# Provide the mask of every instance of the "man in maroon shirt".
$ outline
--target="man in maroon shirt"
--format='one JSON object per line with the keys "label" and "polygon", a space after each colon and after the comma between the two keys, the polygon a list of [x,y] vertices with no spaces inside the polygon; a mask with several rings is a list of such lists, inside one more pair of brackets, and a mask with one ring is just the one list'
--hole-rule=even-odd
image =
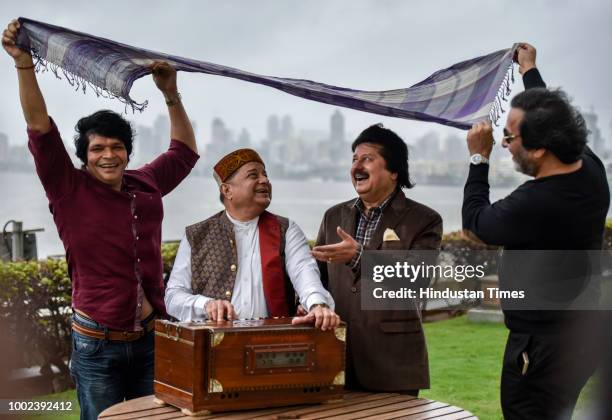
{"label": "man in maroon shirt", "polygon": [[20,101],[28,129],[30,151],[34,158],[38,175],[45,190],[54,219],[65,248],[73,290],[73,348],[70,367],[76,384],[82,419],[96,418],[102,410],[123,400],[151,394],[153,390],[153,361],[154,338],[152,327],[154,316],[165,314],[161,251],[162,196],[173,190],[188,174],[198,159],[194,134],[177,89],[175,70],[168,63],[156,62],[151,65],[154,81],[166,100],[171,126],[171,141],[169,149],[152,162],[137,170],[126,170],[132,148],[132,130],[129,123],[113,111],[99,111],[78,121],[75,142],[77,156],[83,163],[81,170],[74,167],[65,149],[57,128],[47,113],[45,102],[36,80],[32,56],[14,46],[20,23],[12,21],[3,33],[2,46],[14,60],[19,82]]}

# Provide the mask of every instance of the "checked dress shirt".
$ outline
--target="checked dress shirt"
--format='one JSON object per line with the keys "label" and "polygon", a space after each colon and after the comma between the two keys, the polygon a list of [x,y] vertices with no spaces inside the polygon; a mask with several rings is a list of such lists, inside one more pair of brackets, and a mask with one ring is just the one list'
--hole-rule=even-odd
{"label": "checked dress shirt", "polygon": [[355,235],[355,238],[359,244],[359,249],[357,253],[347,264],[355,273],[360,270],[360,263],[364,245],[368,244],[377,228],[385,208],[390,203],[397,193],[396,189],[377,207],[372,208],[367,212],[362,200],[358,197],[353,205],[359,212],[359,216],[358,223]]}

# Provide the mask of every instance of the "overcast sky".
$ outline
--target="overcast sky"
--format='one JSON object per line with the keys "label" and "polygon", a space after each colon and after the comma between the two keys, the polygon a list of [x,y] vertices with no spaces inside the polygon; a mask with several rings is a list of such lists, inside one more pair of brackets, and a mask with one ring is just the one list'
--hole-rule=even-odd
{"label": "overcast sky", "polygon": [[[3,2],[0,21],[3,27],[12,17],[23,16],[108,38],[132,45],[276,76],[303,78],[357,89],[380,90],[406,87],[451,64],[511,46],[514,41],[529,41],[538,49],[538,65],[548,85],[563,87],[582,109],[594,109],[600,116],[600,128],[605,136],[611,137],[612,103],[610,86],[612,30],[612,4],[609,0],[491,1],[357,1],[308,0],[242,1],[33,1],[24,0],[17,2]],[[179,88],[190,117],[198,123],[198,141],[208,142],[212,117],[221,117],[235,132],[246,126],[256,142],[265,135],[265,120],[270,113],[291,114],[296,128],[326,129],[333,107],[295,97],[270,88],[216,76],[179,73]],[[97,98],[92,91],[84,95],[47,73],[38,77],[49,108],[65,138],[71,137],[76,119],[101,108],[123,111],[121,102]],[[19,106],[15,70],[8,55],[2,52],[0,60],[0,131],[7,133],[12,144],[24,141],[24,123]],[[354,135],[370,124],[381,121],[409,140],[431,129],[440,130],[443,134],[460,131],[427,123],[391,118],[344,109],[348,132]],[[127,116],[138,124],[150,124],[166,107],[149,76],[136,81],[131,96],[137,100],[149,99],[150,105],[145,112]],[[520,92],[523,86],[518,77],[513,91]]]}

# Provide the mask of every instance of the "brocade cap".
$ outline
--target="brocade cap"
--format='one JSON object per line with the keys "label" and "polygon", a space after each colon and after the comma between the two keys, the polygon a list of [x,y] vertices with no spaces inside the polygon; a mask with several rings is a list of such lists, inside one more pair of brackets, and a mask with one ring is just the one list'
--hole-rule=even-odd
{"label": "brocade cap", "polygon": [[219,185],[224,182],[241,167],[246,164],[252,162],[258,162],[265,166],[264,162],[256,151],[252,149],[245,148],[233,151],[225,156],[214,166],[213,175]]}

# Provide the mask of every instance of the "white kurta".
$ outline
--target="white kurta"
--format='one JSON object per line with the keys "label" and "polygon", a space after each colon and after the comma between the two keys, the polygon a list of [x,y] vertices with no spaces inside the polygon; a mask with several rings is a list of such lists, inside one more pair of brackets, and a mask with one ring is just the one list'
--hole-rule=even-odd
{"label": "white kurta", "polygon": [[[238,268],[231,301],[239,319],[259,318],[269,317],[264,293],[259,242],[258,218],[245,222],[236,221],[226,212],[227,217],[233,224],[237,250]],[[333,309],[334,303],[330,293],[321,285],[320,274],[316,261],[312,256],[304,233],[291,219],[285,237],[285,269],[299,298],[300,304],[306,309],[317,303],[325,303]],[[206,320],[205,304],[213,298],[195,294],[191,287],[191,248],[187,238],[183,237],[179,246],[165,294],[166,312],[182,321]]]}

